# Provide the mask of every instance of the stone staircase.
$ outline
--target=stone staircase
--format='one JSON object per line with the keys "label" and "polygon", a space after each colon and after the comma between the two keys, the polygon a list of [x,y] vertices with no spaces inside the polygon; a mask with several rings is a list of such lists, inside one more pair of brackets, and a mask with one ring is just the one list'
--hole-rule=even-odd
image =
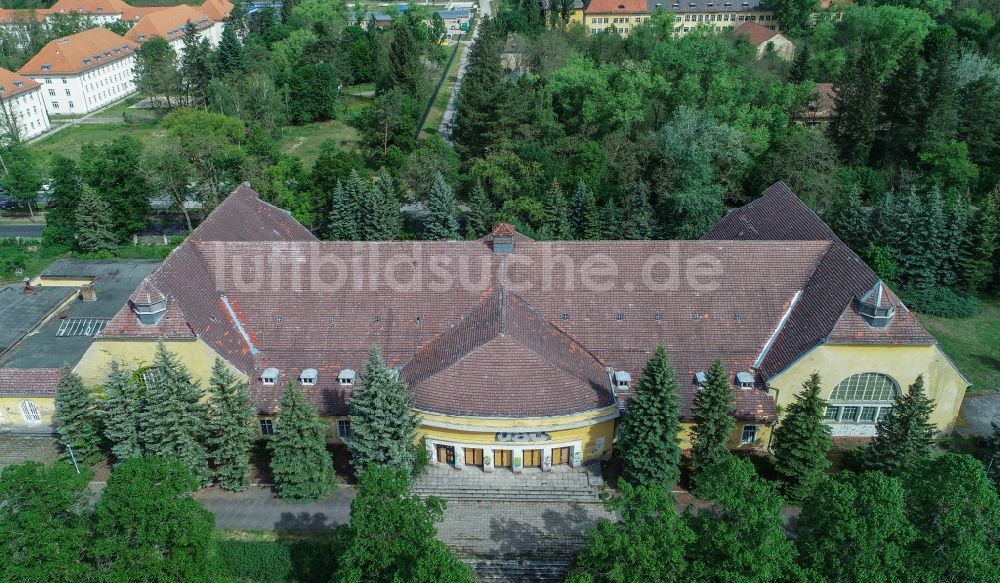
{"label": "stone staircase", "polygon": [[446,466],[432,466],[426,473],[415,480],[411,490],[421,497],[436,496],[453,502],[520,502],[601,503],[599,495],[603,483],[599,466],[576,468],[558,468],[550,472],[526,471],[518,475],[502,470],[487,474],[476,468],[459,470]]}
{"label": "stone staircase", "polygon": [[464,560],[464,562],[473,569],[477,581],[484,583],[560,583],[564,580],[570,566],[570,561],[548,560],[530,560],[526,561],[510,560]]}

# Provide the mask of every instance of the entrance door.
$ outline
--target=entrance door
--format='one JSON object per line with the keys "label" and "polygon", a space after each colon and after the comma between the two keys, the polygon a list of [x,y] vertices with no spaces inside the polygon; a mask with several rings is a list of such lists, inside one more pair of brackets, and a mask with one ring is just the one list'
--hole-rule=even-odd
{"label": "entrance door", "polygon": [[542,450],[536,449],[523,451],[524,459],[524,467],[540,467],[542,460]]}
{"label": "entrance door", "polygon": [[512,450],[494,450],[494,466],[500,468],[508,468],[512,467]]}
{"label": "entrance door", "polygon": [[552,464],[555,465],[565,464],[569,464],[570,460],[570,447],[561,447],[557,448],[552,448]]}
{"label": "entrance door", "polygon": [[466,448],[464,453],[465,457],[465,464],[482,467],[483,465],[483,449]]}
{"label": "entrance door", "polygon": [[455,460],[455,454],[454,447],[442,445],[437,445],[437,461],[450,464],[454,464]]}

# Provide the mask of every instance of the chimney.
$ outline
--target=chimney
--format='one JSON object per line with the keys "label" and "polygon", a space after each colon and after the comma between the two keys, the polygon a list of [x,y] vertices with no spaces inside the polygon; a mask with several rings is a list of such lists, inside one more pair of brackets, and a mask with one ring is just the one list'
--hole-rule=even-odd
{"label": "chimney", "polygon": [[97,299],[96,295],[96,291],[93,284],[86,284],[81,286],[80,291],[80,299],[85,302],[93,302]]}
{"label": "chimney", "polygon": [[27,295],[32,295],[36,293],[37,289],[36,287],[31,285],[29,278],[24,278],[23,281],[24,284],[23,293]]}

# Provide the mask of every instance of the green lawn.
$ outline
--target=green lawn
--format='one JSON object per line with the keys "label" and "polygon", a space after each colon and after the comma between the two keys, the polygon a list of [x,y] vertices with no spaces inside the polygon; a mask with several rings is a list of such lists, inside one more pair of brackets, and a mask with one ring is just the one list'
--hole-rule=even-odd
{"label": "green lawn", "polygon": [[37,163],[47,172],[52,155],[58,153],[75,159],[79,158],[81,150],[83,144],[89,142],[101,144],[110,142],[117,137],[124,135],[131,135],[145,143],[150,143],[161,138],[165,135],[165,130],[159,128],[157,122],[143,122],[131,124],[84,124],[68,127],[36,143],[29,146]]}
{"label": "green lawn", "polygon": [[300,158],[307,169],[312,166],[319,154],[321,144],[328,139],[332,139],[338,142],[342,147],[351,148],[355,146],[358,140],[357,130],[341,120],[328,121],[300,126],[287,126],[282,128],[280,141],[283,152]]}
{"label": "green lawn", "polygon": [[982,296],[980,314],[973,318],[959,319],[949,319],[917,314],[918,320],[939,342],[945,352],[968,378],[973,385],[972,390],[1000,390],[1000,298],[993,296]]}

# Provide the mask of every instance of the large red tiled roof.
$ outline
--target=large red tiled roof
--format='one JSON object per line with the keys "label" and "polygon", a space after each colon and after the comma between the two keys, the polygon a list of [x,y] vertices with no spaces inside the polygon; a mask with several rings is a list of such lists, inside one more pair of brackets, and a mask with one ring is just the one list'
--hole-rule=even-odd
{"label": "large red tiled roof", "polygon": [[19,369],[1,368],[0,373],[0,395],[54,395],[61,376],[61,371],[57,368],[45,368]]}
{"label": "large red tiled roof", "polygon": [[137,47],[134,43],[103,27],[96,27],[65,37],[53,40],[48,43],[17,72],[24,75],[40,75],[73,74],[100,67],[106,64],[132,55]]}
{"label": "large red tiled roof", "polygon": [[0,67],[0,100],[9,98],[19,94],[36,88],[40,86],[38,82],[8,70],[4,68]]}
{"label": "large red tiled roof", "polygon": [[889,299],[896,307],[896,313],[888,328],[881,329],[869,327],[855,310],[855,300],[872,288],[878,280],[876,274],[852,251],[809,209],[781,182],[767,189],[760,198],[730,213],[704,236],[704,240],[784,241],[822,240],[832,242],[803,290],[802,294],[760,366],[760,372],[767,378],[778,374],[806,351],[820,343],[932,344],[935,340],[920,325],[911,313],[890,290]]}
{"label": "large red tiled roof", "polygon": [[591,0],[587,7],[586,12],[590,14],[618,13],[629,14],[644,14],[650,12],[649,6],[647,0]]}
{"label": "large red tiled roof", "polygon": [[[586,388],[602,364],[630,372],[635,382],[657,344],[666,345],[680,385],[684,416],[690,416],[695,372],[706,370],[717,356],[731,373],[751,370],[764,353],[759,372],[771,377],[819,342],[933,343],[901,303],[888,330],[869,329],[852,309],[852,301],[873,286],[875,275],[781,183],[767,190],[761,199],[731,213],[701,241],[536,242],[516,235],[513,253],[494,254],[488,237],[477,241],[319,242],[286,213],[258,200],[248,185],[241,186],[149,277],[200,338],[251,377],[251,388],[261,412],[273,412],[287,379],[295,379],[305,367],[319,370],[318,383],[303,390],[324,415],[346,415],[349,390],[336,381],[340,369],[362,369],[372,343],[412,383],[415,406],[429,410],[478,415],[555,414],[606,402],[604,392]],[[770,421],[775,415],[773,399],[763,391],[734,389],[737,417]],[[511,370],[543,370],[553,392],[540,398],[513,384]],[[500,288],[507,289],[504,304],[522,316],[499,318],[491,307]],[[281,372],[280,382],[264,387],[258,377],[269,366]],[[592,285],[585,285],[581,270],[590,262]],[[612,276],[592,276],[606,265],[614,265]],[[702,267],[702,276],[688,276],[692,265]]]}
{"label": "large red tiled roof", "polygon": [[205,13],[190,6],[184,4],[176,6],[163,8],[145,15],[126,33],[125,37],[137,43],[142,43],[154,37],[160,37],[170,41],[184,37],[188,23],[193,24],[198,31],[210,27],[215,23]]}
{"label": "large red tiled roof", "polygon": [[564,332],[555,327],[517,295],[500,288],[452,327],[420,349],[400,371],[401,377],[409,383],[416,409],[446,414],[503,417],[544,416],[579,412],[610,406],[614,401],[607,372],[597,358]]}

